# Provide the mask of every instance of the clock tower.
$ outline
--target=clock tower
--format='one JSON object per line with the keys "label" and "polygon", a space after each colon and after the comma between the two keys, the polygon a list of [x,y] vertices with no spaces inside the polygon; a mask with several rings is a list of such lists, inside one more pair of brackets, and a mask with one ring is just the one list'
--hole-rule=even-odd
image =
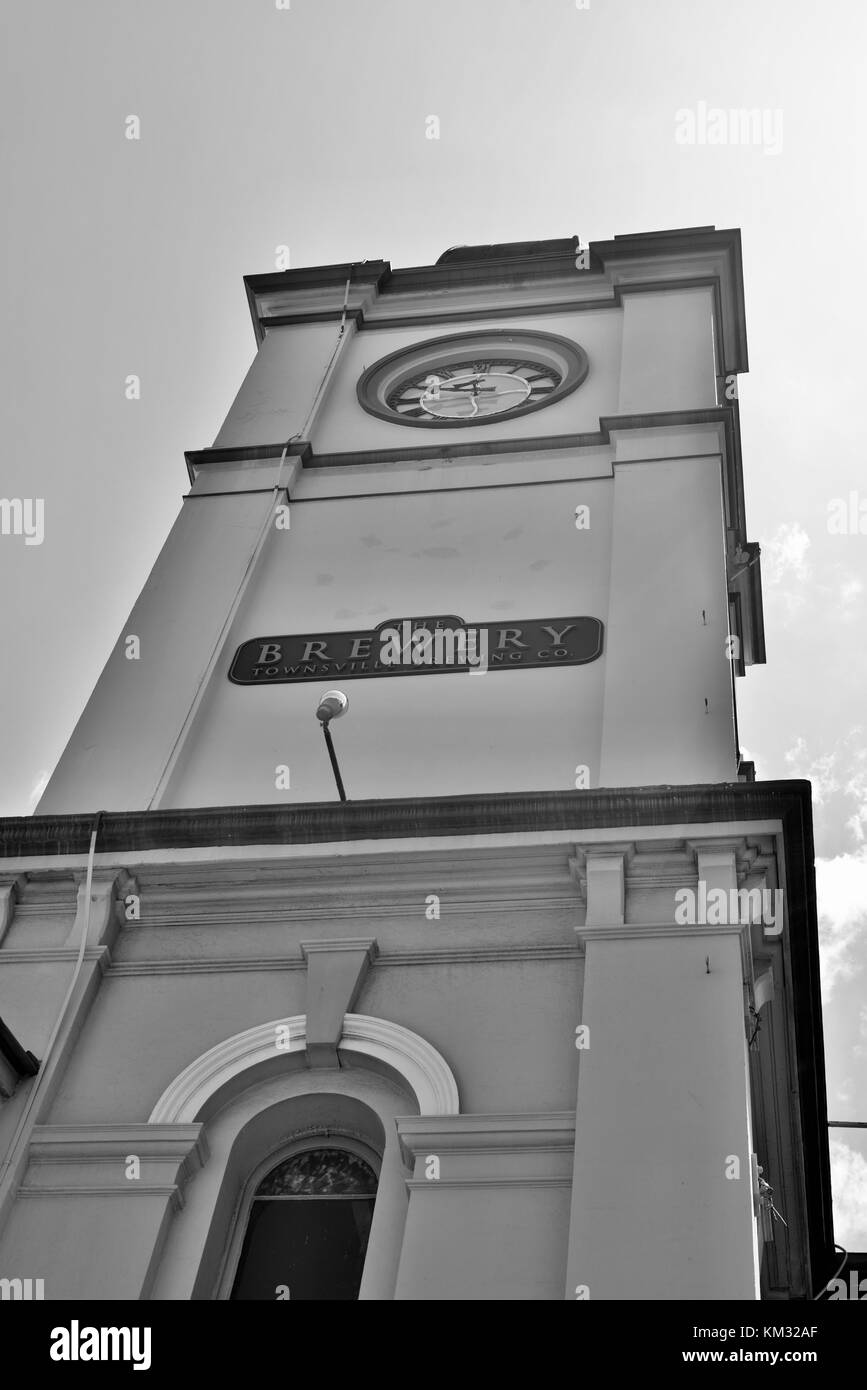
{"label": "clock tower", "polygon": [[[738,751],[736,686],[764,655],[759,549],[746,530],[736,384],[748,367],[739,233],[699,227],[580,245],[577,238],[450,249],[432,266],[398,270],[379,260],[251,276],[245,281],[258,352],[212,447],[186,454],[190,486],[178,518],[32,818],[2,822],[1,1015],[40,1065],[0,1112],[0,1269],[54,1270],[45,1297],[156,1299],[790,1299],[812,1297],[833,1269],[808,785],[758,782]],[[316,1245],[342,1249],[342,1276],[304,1261]],[[123,1174],[130,1153],[149,1177],[139,1188]],[[84,1239],[97,1255],[82,1271],[75,1252]]]}

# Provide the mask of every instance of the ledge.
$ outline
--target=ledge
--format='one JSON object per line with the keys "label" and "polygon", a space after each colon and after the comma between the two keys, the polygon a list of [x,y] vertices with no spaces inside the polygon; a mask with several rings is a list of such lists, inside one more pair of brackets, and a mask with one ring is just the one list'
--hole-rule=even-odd
{"label": "ledge", "polygon": [[[779,818],[785,825],[798,823],[809,833],[809,863],[812,868],[810,783],[795,781],[728,783],[374,800],[137,811],[105,811],[100,818],[98,849],[101,854],[228,845],[304,844],[376,839],[556,830],[731,821]],[[94,813],[0,818],[0,858],[87,853]]]}

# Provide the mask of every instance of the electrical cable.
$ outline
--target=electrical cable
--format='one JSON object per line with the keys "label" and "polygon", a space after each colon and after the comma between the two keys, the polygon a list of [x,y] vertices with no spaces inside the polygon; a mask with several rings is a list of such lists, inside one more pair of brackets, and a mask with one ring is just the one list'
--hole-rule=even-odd
{"label": "electrical cable", "polygon": [[842,1252],[843,1257],[834,1274],[817,1294],[813,1296],[812,1302],[822,1299],[823,1295],[828,1294],[829,1285],[835,1281],[844,1267],[849,1253],[840,1245],[835,1240],[834,1245],[835,1249]]}

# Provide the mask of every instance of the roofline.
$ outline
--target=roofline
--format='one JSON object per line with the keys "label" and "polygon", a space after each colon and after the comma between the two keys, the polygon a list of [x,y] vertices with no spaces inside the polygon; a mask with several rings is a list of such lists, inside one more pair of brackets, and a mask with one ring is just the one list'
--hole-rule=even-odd
{"label": "roofline", "polygon": [[[277,291],[306,292],[331,288],[342,291],[347,281],[368,284],[378,300],[410,293],[434,292],[462,286],[483,287],[562,277],[609,275],[628,262],[662,260],[700,253],[724,255],[730,282],[730,302],[725,306],[730,326],[725,371],[746,372],[748,367],[741,239],[740,230],[696,227],[626,235],[589,243],[588,265],[576,269],[577,236],[540,241],[449,249],[434,265],[393,269],[388,261],[378,259],[366,261],[317,266],[244,276],[244,281],[257,341],[261,343],[263,330],[256,303],[258,295]],[[360,324],[365,316],[357,310]]]}

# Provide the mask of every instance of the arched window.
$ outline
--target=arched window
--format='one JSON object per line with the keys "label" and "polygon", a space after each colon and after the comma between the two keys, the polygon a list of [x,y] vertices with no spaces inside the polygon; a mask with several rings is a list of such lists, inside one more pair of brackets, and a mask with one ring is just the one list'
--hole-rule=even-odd
{"label": "arched window", "polygon": [[377,1175],[370,1163],[358,1153],[347,1148],[324,1146],[294,1152],[271,1169],[258,1184],[253,1195],[237,1270],[230,1297],[234,1300],[354,1300],[358,1298],[377,1187]]}

